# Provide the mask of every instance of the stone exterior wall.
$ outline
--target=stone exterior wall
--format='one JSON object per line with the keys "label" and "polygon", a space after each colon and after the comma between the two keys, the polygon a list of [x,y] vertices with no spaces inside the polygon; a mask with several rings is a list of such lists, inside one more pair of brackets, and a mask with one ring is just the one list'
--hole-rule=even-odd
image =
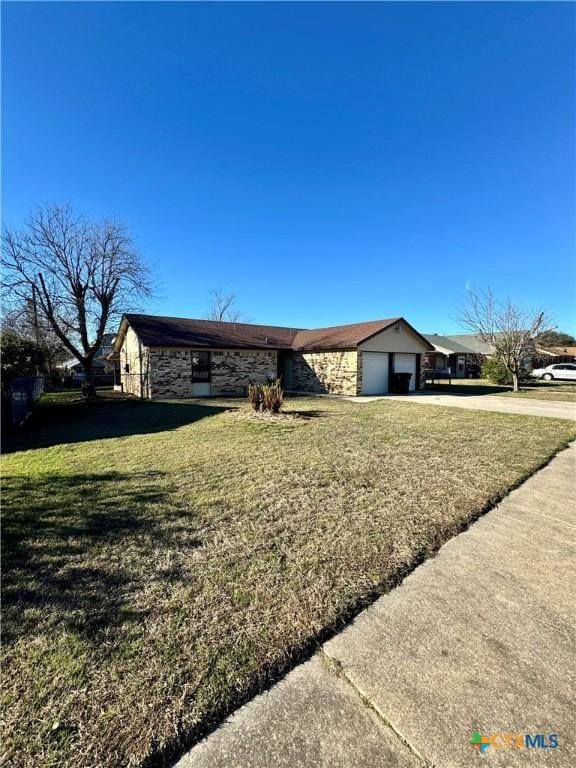
{"label": "stone exterior wall", "polygon": [[322,394],[327,393],[345,395],[357,395],[361,386],[361,374],[359,378],[359,353],[355,350],[334,350],[307,352],[294,352],[292,358],[292,388],[296,391],[308,392]]}
{"label": "stone exterior wall", "polygon": [[278,352],[274,350],[213,350],[211,357],[211,392],[215,395],[236,394],[241,395],[246,394],[250,383],[266,383],[268,374],[278,375]]}
{"label": "stone exterior wall", "polygon": [[185,398],[192,397],[192,371],[191,352],[189,348],[161,348],[151,347],[149,351],[151,374],[151,399],[172,398]]}
{"label": "stone exterior wall", "polygon": [[146,398],[150,396],[150,368],[149,349],[141,345],[137,335],[132,328],[128,327],[120,353],[120,379],[125,393],[138,397]]}
{"label": "stone exterior wall", "polygon": [[355,395],[362,395],[363,376],[363,372],[362,353],[359,351],[357,351],[357,383]]}
{"label": "stone exterior wall", "polygon": [[[246,395],[249,383],[265,383],[269,373],[277,376],[278,354],[277,350],[210,350],[211,356],[210,395]],[[187,398],[199,396],[193,392],[192,381],[191,348],[166,348],[152,347],[147,351],[150,368],[151,394],[142,395],[153,399],[172,398]]]}
{"label": "stone exterior wall", "polygon": [[419,370],[420,376],[419,374],[419,379],[416,383],[416,390],[424,390],[426,387],[426,380],[424,360],[424,355],[420,354],[418,357],[419,359],[419,363],[417,363],[417,372]]}

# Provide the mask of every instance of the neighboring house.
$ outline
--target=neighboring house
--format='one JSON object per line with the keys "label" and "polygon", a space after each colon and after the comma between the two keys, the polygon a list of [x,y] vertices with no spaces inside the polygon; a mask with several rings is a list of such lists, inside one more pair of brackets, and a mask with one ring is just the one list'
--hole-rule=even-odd
{"label": "neighboring house", "polygon": [[[73,357],[61,363],[58,367],[74,378],[84,377],[82,364],[77,359]],[[106,373],[108,362],[99,359],[95,359],[92,366],[93,373],[98,375]]]}
{"label": "neighboring house", "polygon": [[289,391],[346,395],[381,394],[388,392],[392,374],[397,371],[411,373],[410,390],[421,387],[422,356],[433,348],[403,317],[311,330],[251,324],[127,314],[122,319],[114,347],[114,356],[119,359],[121,380],[125,392],[138,397],[152,399],[245,394],[250,383],[261,383],[281,375],[285,388]]}
{"label": "neighboring house", "polygon": [[[97,375],[100,374],[114,373],[114,364],[109,358],[113,351],[116,334],[104,334],[101,346],[94,357],[93,364],[93,373]],[[73,376],[83,377],[83,369],[81,363],[74,357],[73,357],[59,364],[58,368],[65,371]]]}
{"label": "neighboring house", "polygon": [[556,347],[550,347],[536,350],[542,354],[543,358],[549,357],[548,363],[569,363],[576,362],[576,346],[560,346]]}
{"label": "neighboring house", "polygon": [[[544,365],[561,362],[573,362],[576,358],[576,347],[563,347],[545,348],[534,346],[532,352],[526,356],[523,362],[524,367],[529,369],[544,364]],[[479,356],[481,361],[492,354],[492,349],[490,345],[485,343],[476,334],[459,334],[448,337],[454,341],[470,348]]]}
{"label": "neighboring house", "polygon": [[462,343],[453,336],[444,336],[436,334],[423,334],[435,350],[426,355],[424,364],[427,373],[434,374],[442,373],[457,378],[465,378],[476,377],[480,375],[482,363],[490,349],[475,337],[472,343]]}
{"label": "neighboring house", "polygon": [[452,342],[462,345],[467,348],[471,354],[477,354],[486,357],[492,354],[492,349],[491,345],[483,341],[478,334],[455,334],[448,337]]}
{"label": "neighboring house", "polygon": [[[442,372],[449,373],[452,377],[461,378],[476,377],[480,375],[483,362],[492,355],[492,347],[475,334],[458,334],[447,336],[443,336],[436,334],[424,334],[425,338],[434,346],[434,352],[427,354],[424,363],[427,372],[431,374]],[[576,360],[576,347],[558,347],[546,348],[534,347],[533,352],[524,359],[524,366],[528,368],[562,362],[572,362]]]}

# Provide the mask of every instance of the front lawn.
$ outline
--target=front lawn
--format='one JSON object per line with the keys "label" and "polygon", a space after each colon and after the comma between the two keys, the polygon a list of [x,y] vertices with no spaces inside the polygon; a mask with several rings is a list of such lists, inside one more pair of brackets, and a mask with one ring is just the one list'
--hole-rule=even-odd
{"label": "front lawn", "polygon": [[343,624],[576,436],[572,422],[384,401],[362,404],[325,399],[291,399],[285,407],[295,418],[271,421],[250,419],[243,402],[147,403],[112,400],[92,405],[56,398],[43,406],[3,462],[3,557],[4,753],[16,768],[81,768],[160,765],[313,650],[316,644]]}
{"label": "front lawn", "polygon": [[428,385],[427,389],[449,394],[466,395],[492,395],[564,402],[576,402],[576,384],[568,381],[549,381],[535,380],[522,384],[519,392],[513,392],[512,387],[496,385],[482,379],[471,379],[467,380],[453,379],[451,383]]}
{"label": "front lawn", "polygon": [[508,392],[507,395],[513,397],[522,397],[532,399],[568,402],[576,402],[576,384],[569,382],[540,382],[540,381],[522,387],[521,392]]}

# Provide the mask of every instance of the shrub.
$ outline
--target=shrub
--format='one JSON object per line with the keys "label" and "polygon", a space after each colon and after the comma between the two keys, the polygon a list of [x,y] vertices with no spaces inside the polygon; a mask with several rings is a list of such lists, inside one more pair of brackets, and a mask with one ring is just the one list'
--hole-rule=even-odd
{"label": "shrub", "polygon": [[0,339],[1,359],[1,379],[3,385],[8,384],[15,378],[37,376],[45,369],[45,354],[41,347],[34,342],[11,331],[2,332]]}
{"label": "shrub", "polygon": [[[512,375],[506,368],[501,361],[495,358],[489,358],[484,363],[482,367],[482,377],[487,379],[494,384],[503,385],[512,385]],[[529,376],[528,371],[524,368],[522,368],[519,373],[519,381],[524,382],[529,380]]]}
{"label": "shrub", "polygon": [[281,382],[278,378],[275,382],[262,386],[263,394],[263,409],[271,412],[272,413],[278,413],[281,408],[283,400],[283,390],[281,384]]}
{"label": "shrub", "polygon": [[250,384],[248,390],[248,398],[251,406],[254,411],[258,412],[262,410],[263,402],[263,389],[262,385],[258,384]]}
{"label": "shrub", "polygon": [[279,379],[269,384],[250,384],[248,390],[248,399],[253,410],[257,412],[268,411],[272,413],[278,413],[282,405],[284,395],[280,380]]}

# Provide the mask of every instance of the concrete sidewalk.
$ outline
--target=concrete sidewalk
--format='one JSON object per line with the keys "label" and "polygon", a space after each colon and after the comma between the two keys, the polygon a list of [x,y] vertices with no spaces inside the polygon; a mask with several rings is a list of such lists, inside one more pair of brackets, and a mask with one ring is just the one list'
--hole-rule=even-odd
{"label": "concrete sidewalk", "polygon": [[[178,762],[178,768],[409,768],[416,766],[455,768],[482,765],[572,768],[576,765],[574,723],[576,682],[574,676],[576,623],[574,614],[576,547],[575,492],[576,448],[573,444],[465,532],[445,544],[436,556],[419,567],[396,589],[379,599],[344,631],[325,644],[312,659],[296,668],[281,682],[246,705]],[[559,748],[500,749],[490,746],[482,755],[467,744],[476,730],[486,737],[496,733],[558,734]]]}
{"label": "concrete sidewalk", "polygon": [[351,397],[347,399],[358,404],[378,400],[386,400],[403,401],[425,405],[436,405],[515,414],[567,419],[576,420],[576,403],[568,402],[540,400],[525,398],[517,398],[494,395],[474,395],[452,394],[430,391],[428,392],[415,392],[409,395],[392,395]]}

